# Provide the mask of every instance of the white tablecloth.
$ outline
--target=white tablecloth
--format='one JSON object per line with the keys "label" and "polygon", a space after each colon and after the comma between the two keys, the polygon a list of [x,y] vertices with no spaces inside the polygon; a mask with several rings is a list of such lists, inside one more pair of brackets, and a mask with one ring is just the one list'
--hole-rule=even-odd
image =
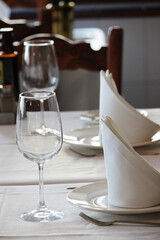
{"label": "white tablecloth", "polygon": [[[80,184],[69,185],[69,184],[60,184],[56,185],[49,185],[45,187],[45,193],[46,203],[49,208],[64,211],[64,218],[55,222],[45,223],[33,223],[22,221],[20,218],[21,213],[32,210],[37,207],[38,201],[38,186],[18,186],[0,187],[0,201],[1,205],[0,224],[0,239],[40,239],[57,239],[65,240],[68,239],[80,240],[79,239],[87,240],[86,239],[114,239],[145,239],[149,237],[148,239],[157,239],[160,234],[160,227],[149,227],[119,224],[106,227],[99,227],[87,222],[81,218],[78,215],[81,210],[66,201],[66,197],[69,191],[66,187],[76,186],[80,186]],[[89,214],[98,218],[102,218],[103,220],[114,219],[115,216],[101,213],[94,213],[86,212]],[[157,219],[159,217],[157,213],[153,214],[142,215],[138,218],[142,220],[146,219],[159,222]],[[129,219],[138,219],[137,218],[137,216],[128,216]],[[124,217],[118,216],[119,219]]]}
{"label": "white tablecloth", "polygon": [[[86,182],[97,181],[106,179],[105,172],[103,156],[91,157],[87,158],[80,155],[70,150],[66,144],[64,144],[61,150],[56,157],[44,165],[44,180],[46,184],[56,183],[75,182]],[[38,184],[38,169],[37,164],[33,162],[26,159],[19,151],[16,144],[15,135],[15,125],[2,126],[1,124],[0,129],[0,167],[0,185],[13,185]],[[80,120],[80,112],[66,112],[62,114],[63,128],[65,133],[72,128],[77,128],[82,127],[87,125]]]}
{"label": "white tablecloth", "polygon": [[[100,240],[106,239],[110,240],[133,239],[139,239],[144,240],[146,239],[159,240],[160,236],[160,228],[156,227],[146,227],[121,225],[117,225],[106,227],[98,227],[85,221],[78,216],[80,210],[66,201],[66,197],[68,192],[67,187],[76,187],[92,182],[106,179],[103,156],[91,157],[85,157],[72,152],[65,143],[59,154],[51,161],[45,164],[44,176],[46,185],[45,188],[45,195],[47,206],[53,209],[64,211],[65,216],[64,219],[50,223],[34,223],[24,222],[18,218],[22,212],[30,210],[36,207],[38,203],[38,169],[36,164],[24,158],[17,148],[15,140],[15,125],[1,126],[0,127],[0,201],[0,239],[27,239],[31,240],[44,239],[51,239],[66,240],[70,239],[79,240],[89,240],[98,238]],[[63,128],[65,133],[69,130],[86,126],[86,123],[79,119],[81,112],[64,112],[62,115]],[[159,155],[145,156],[148,161],[158,169],[160,168]],[[159,121],[159,116],[160,110],[157,109],[150,112],[155,121]],[[98,218],[104,217],[104,214],[89,212],[87,213]],[[149,217],[153,220],[160,218],[159,212]],[[148,217],[147,215],[143,216],[139,214],[138,218],[144,218]],[[156,145],[156,151],[160,151],[160,147]],[[36,184],[36,186],[32,185],[28,186],[30,184]]]}
{"label": "white tablecloth", "polygon": [[[67,145],[63,143],[63,146],[61,150],[55,158],[45,164],[44,169],[44,180],[46,184],[59,183],[65,183],[88,182],[104,180],[106,179],[106,176],[103,155],[99,156],[89,157],[85,157],[71,151]],[[15,131],[15,125],[8,125],[2,126],[1,124],[0,129],[0,185],[15,185],[38,184],[38,169],[37,164],[30,161],[25,158],[19,151],[16,144]],[[72,129],[80,128],[86,126],[86,123],[80,120],[81,112],[62,112],[62,118],[64,133]],[[159,160],[159,156],[144,156],[148,161],[151,164],[160,170]],[[151,116],[155,118],[156,113],[160,111],[156,110],[154,115],[153,110]],[[160,151],[159,146],[154,147],[154,151]],[[153,151],[152,149],[149,151]]]}

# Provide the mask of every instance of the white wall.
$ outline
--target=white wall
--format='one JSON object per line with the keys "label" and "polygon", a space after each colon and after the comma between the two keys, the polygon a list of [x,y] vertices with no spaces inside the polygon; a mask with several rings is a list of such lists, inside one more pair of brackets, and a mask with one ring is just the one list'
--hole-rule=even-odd
{"label": "white wall", "polygon": [[160,17],[150,17],[146,18],[113,18],[97,19],[75,20],[75,28],[84,27],[99,27],[107,33],[108,28],[111,26],[118,25],[124,29],[123,61],[122,86],[122,93],[125,99],[131,104],[135,107],[139,108],[143,107],[160,107]]}

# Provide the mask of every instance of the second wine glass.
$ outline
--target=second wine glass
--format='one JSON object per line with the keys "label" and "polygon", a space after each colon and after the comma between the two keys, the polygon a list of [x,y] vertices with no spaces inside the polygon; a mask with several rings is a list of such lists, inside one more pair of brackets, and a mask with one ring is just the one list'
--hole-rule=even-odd
{"label": "second wine glass", "polygon": [[28,90],[43,89],[53,91],[57,88],[58,83],[59,79],[59,72],[54,44],[54,40],[33,40],[29,41],[24,41],[24,46],[22,62],[22,79],[24,87]]}

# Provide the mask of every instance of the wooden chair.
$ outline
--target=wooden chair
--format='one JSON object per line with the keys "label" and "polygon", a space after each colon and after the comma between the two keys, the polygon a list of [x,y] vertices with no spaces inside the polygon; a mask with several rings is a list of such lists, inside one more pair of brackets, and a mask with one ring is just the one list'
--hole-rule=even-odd
{"label": "wooden chair", "polygon": [[[112,73],[118,89],[121,93],[121,84],[122,62],[122,52],[123,32],[122,28],[118,27],[110,27],[108,33],[108,46],[103,46],[100,50],[96,51],[91,48],[90,43],[82,41],[72,41],[64,37],[59,35],[47,34],[38,34],[29,36],[21,41],[19,46],[15,47],[19,53],[19,65],[21,69],[22,55],[23,45],[24,41],[28,40],[43,39],[50,39],[54,40],[57,57],[58,61],[59,69],[62,70],[67,70],[84,69],[92,71],[96,71],[100,72],[100,70],[104,70],[108,69]],[[58,91],[57,94],[58,96]]]}

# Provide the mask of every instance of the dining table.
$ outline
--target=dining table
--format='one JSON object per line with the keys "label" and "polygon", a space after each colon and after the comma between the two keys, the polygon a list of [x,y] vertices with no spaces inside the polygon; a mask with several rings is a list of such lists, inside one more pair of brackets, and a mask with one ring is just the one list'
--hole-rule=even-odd
{"label": "dining table", "polygon": [[[22,239],[33,240],[46,239],[67,240],[71,239],[78,240],[91,240],[95,239],[104,240],[120,240],[125,239],[129,240],[136,239],[146,240],[150,239],[155,240],[160,240],[160,227],[148,226],[136,224],[116,223],[110,226],[97,226],[85,220],[79,216],[79,212],[84,212],[93,217],[104,220],[116,218],[119,219],[127,219],[150,220],[160,222],[160,211],[147,213],[133,214],[114,214],[92,209],[83,208],[83,204],[79,205],[69,200],[70,193],[81,187],[100,182],[107,182],[103,153],[89,156],[73,151],[71,145],[64,142],[60,152],[52,159],[44,164],[45,199],[47,206],[51,209],[56,210],[60,210],[64,212],[64,218],[60,220],[51,222],[26,222],[20,219],[20,214],[35,208],[38,201],[38,169],[37,164],[25,158],[18,148],[16,142],[16,124],[5,125],[0,125],[0,239],[7,239],[18,240]],[[76,129],[84,129],[89,126],[92,127],[93,123],[85,120],[81,118],[82,114],[86,113],[86,111],[68,111],[61,112],[61,116],[64,135]],[[139,148],[143,153],[142,155],[146,161],[160,172],[160,143],[156,143]],[[160,124],[160,108],[151,109],[145,109],[148,115],[147,117]]]}

